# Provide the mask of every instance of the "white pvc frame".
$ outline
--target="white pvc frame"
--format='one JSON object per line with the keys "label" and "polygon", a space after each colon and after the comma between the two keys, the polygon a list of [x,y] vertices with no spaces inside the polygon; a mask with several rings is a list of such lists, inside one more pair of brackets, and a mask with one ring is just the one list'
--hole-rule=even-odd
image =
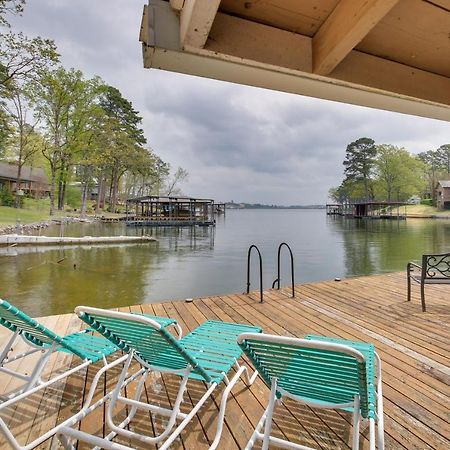
{"label": "white pvc frame", "polygon": [[[25,384],[17,389],[7,394],[2,396],[3,400],[11,399],[22,393],[26,392],[38,385],[44,383],[41,376],[46,364],[51,356],[60,349],[60,344],[54,343],[46,348],[34,344],[24,337],[20,329],[17,329],[12,335],[3,348],[0,354],[0,372],[25,381]],[[41,354],[29,376],[6,367],[6,365],[36,353],[41,351]],[[12,356],[10,356],[14,349],[14,344],[20,337],[32,349]],[[82,332],[91,332],[92,330],[87,329]],[[84,361],[79,367],[84,367]]]}
{"label": "white pvc frame", "polygon": [[[187,364],[185,369],[177,370],[164,370],[159,367],[151,366],[141,359],[135,352],[131,351],[128,355],[123,369],[119,377],[117,385],[109,397],[110,401],[106,410],[106,422],[111,431],[104,439],[75,429],[68,424],[58,429],[58,437],[66,450],[76,450],[70,439],[84,441],[96,448],[102,448],[112,450],[133,450],[133,448],[112,442],[113,437],[119,435],[138,440],[147,445],[159,444],[158,449],[166,450],[182,432],[205,402],[209,399],[218,386],[216,382],[208,383],[206,392],[187,414],[181,412],[181,406],[189,377],[192,367]],[[139,401],[146,379],[151,371],[174,374],[182,377],[176,399],[172,409],[163,408],[159,406]],[[236,373],[230,381],[225,373],[223,380],[227,386],[222,394],[215,437],[209,449],[213,450],[217,448],[222,434],[227,401],[231,390],[243,374],[246,383],[249,387],[255,380],[258,375],[256,370],[250,378],[247,366],[241,366],[235,360]],[[143,435],[126,429],[127,425],[132,421],[138,409],[159,414],[169,417],[168,423],[162,433],[156,436]],[[146,324],[158,330],[162,328],[160,324],[147,317],[114,311],[108,311],[95,308],[77,307],[75,311],[79,316],[83,313],[94,314],[110,317],[120,318]],[[143,367],[134,378],[141,376],[133,400],[120,395],[123,388],[129,382],[128,373],[129,367],[133,359],[137,360]],[[119,402],[127,405],[131,408],[128,415],[119,425],[113,422],[113,411]],[[177,420],[182,421],[173,431]]]}
{"label": "white pvc frame", "polygon": [[[361,419],[360,408],[360,395],[355,395],[353,402],[339,404],[308,401],[289,392],[278,386],[278,381],[276,377],[272,377],[268,405],[244,450],[251,450],[257,440],[262,441],[262,450],[268,450],[271,443],[282,448],[300,450],[314,450],[313,448],[271,436],[273,415],[276,403],[281,403],[284,397],[292,399],[300,403],[314,408],[335,409],[353,408],[353,425],[352,450],[359,450],[359,431]],[[245,333],[238,336],[238,344],[248,339],[264,342],[284,344],[308,348],[342,352],[354,357],[359,362],[366,362],[365,358],[358,350],[346,345],[323,341],[318,341],[263,334]],[[379,355],[375,352],[377,371],[377,385],[376,389],[377,401],[377,424],[373,418],[369,418],[369,450],[384,450],[384,427],[383,408],[381,362]],[[277,399],[277,392],[282,396]]]}
{"label": "white pvc frame", "polygon": [[[16,330],[7,342],[0,354],[0,371],[25,381],[25,385],[7,396],[5,401],[0,404],[0,412],[12,406],[37,392],[46,388],[86,368],[93,363],[89,360],[85,360],[80,364],[47,381],[41,380],[41,375],[49,358],[59,349],[59,345],[55,343],[46,349],[35,345],[23,337],[20,330]],[[126,355],[108,364],[106,358],[103,356],[103,366],[96,375],[92,383],[86,399],[80,411],[73,416],[23,447],[9,429],[4,420],[0,416],[0,429],[7,441],[14,450],[31,450],[57,433],[59,429],[75,424],[88,414],[111,398],[114,391],[110,392],[92,405],[92,399],[101,375],[110,369],[127,360]],[[38,360],[31,374],[28,376],[4,367],[7,364],[33,354],[39,351],[43,354]],[[20,336],[32,349],[28,351],[9,357],[14,344]],[[143,373],[143,368],[142,370],[123,381],[123,387]],[[182,329],[176,322],[172,324],[178,335],[179,340],[182,336]],[[93,330],[87,329],[83,332],[92,332]]]}
{"label": "white pvc frame", "polygon": [[[126,361],[129,355],[125,355],[106,365],[106,359],[104,359],[104,365],[97,373],[94,378],[85,401],[79,412],[26,445],[21,445],[9,429],[4,421],[0,416],[0,430],[13,450],[31,450],[56,434],[61,428],[75,424],[88,414],[108,400],[112,395],[112,391],[110,392],[94,403],[92,403],[93,398],[96,388],[101,377],[107,370]],[[84,363],[27,391],[22,393],[0,405],[0,412],[5,409],[12,406],[33,394],[44,389],[85,368],[92,364],[91,361],[85,361]],[[143,371],[141,370],[134,374],[125,381],[124,386],[134,380]]]}

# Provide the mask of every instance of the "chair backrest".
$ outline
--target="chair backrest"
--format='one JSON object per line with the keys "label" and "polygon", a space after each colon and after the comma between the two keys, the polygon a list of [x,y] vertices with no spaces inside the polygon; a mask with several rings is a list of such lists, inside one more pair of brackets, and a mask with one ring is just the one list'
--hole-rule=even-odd
{"label": "chair backrest", "polygon": [[352,403],[356,394],[360,395],[361,413],[366,419],[370,412],[375,409],[369,404],[365,355],[348,346],[327,342],[293,338],[262,334],[245,333],[238,336],[238,343],[254,365],[267,385],[271,387],[272,378],[277,378],[277,386],[286,392],[288,396],[297,397],[317,403]]}
{"label": "chair backrest", "polygon": [[58,335],[23,312],[5,300],[0,299],[0,324],[14,332],[18,330],[23,338],[35,346],[42,347],[47,347],[53,344],[56,344],[67,349],[84,360],[84,355],[78,351],[78,349],[65,342],[62,337]]}
{"label": "chair backrest", "polygon": [[162,326],[150,318],[143,315],[119,312],[82,306],[78,306],[74,309],[78,316],[92,328],[108,339],[115,345],[126,352],[134,351],[136,358],[144,365],[168,370],[183,371],[189,364],[195,373],[202,376],[207,383],[212,379],[201,366],[194,356],[190,354],[176,338]]}
{"label": "chair backrest", "polygon": [[442,254],[428,254],[422,256],[422,272],[421,270],[422,279],[433,280],[438,280],[450,283],[450,253],[446,253]]}

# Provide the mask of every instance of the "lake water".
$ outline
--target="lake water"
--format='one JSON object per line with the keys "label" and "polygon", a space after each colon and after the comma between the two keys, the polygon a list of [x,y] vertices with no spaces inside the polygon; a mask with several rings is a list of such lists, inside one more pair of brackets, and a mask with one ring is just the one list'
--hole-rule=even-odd
{"label": "lake water", "polygon": [[[252,244],[256,244],[262,252],[264,288],[269,288],[276,277],[276,262],[278,243],[287,242],[294,252],[296,283],[404,270],[408,260],[418,260],[423,253],[444,252],[450,250],[450,220],[409,219],[405,221],[366,221],[327,216],[324,210],[228,210],[225,216],[218,216],[216,228],[193,227],[179,228],[133,228],[120,224],[66,224],[63,230],[64,236],[139,234],[144,233],[154,236],[159,241],[148,244],[134,244],[110,246],[67,247],[63,249],[25,248],[0,249],[0,297],[7,299],[33,316],[38,316],[71,312],[78,304],[98,306],[108,308],[133,304],[246,291],[247,249]],[[290,285],[290,273],[288,256],[284,249],[282,255],[281,285]],[[251,289],[258,289],[258,261],[253,257]],[[60,226],[41,232],[47,235],[60,235]]]}

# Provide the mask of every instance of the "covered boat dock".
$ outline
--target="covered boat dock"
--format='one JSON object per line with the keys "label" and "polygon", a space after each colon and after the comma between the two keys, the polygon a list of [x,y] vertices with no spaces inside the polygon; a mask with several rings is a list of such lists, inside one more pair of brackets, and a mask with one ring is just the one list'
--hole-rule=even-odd
{"label": "covered boat dock", "polygon": [[126,224],[130,226],[191,226],[196,225],[207,226],[214,225],[214,200],[210,199],[202,199],[186,197],[160,196],[143,196],[126,200]]}

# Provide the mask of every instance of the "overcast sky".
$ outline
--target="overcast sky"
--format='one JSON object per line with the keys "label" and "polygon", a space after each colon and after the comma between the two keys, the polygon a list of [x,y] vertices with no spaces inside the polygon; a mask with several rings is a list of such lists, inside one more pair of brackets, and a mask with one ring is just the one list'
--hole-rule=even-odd
{"label": "overcast sky", "polygon": [[436,148],[450,141],[450,123],[359,107],[151,69],[144,69],[138,36],[144,0],[28,0],[23,17],[12,20],[14,31],[22,31],[30,37],[38,35],[54,39],[62,56],[64,67],[81,69],[87,77],[98,75],[106,82],[118,88],[140,113],[148,142],[158,155],[175,168],[181,166],[189,171],[189,179],[181,187],[188,196],[213,198],[218,201],[253,202],[281,204],[313,204],[326,202],[328,189],[339,184],[342,178],[345,149],[348,143],[364,136],[371,137],[378,143],[388,143],[403,146],[415,153]]}

